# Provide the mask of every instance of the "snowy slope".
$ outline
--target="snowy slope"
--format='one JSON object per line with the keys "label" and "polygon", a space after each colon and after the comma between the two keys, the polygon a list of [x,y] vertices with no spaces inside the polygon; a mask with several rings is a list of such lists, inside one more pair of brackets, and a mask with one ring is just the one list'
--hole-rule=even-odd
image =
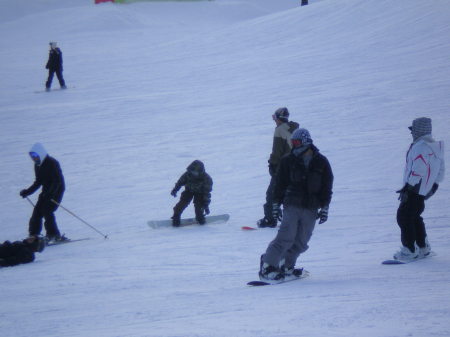
{"label": "snowy slope", "polygon": [[[111,4],[93,5],[91,0],[0,1],[0,90],[0,129],[2,138],[0,176],[1,241],[24,238],[32,208],[17,193],[33,181],[32,163],[26,154],[33,143],[40,140],[62,165],[68,187],[62,204],[110,236],[107,241],[61,209],[56,214],[61,229],[71,238],[90,236],[90,240],[46,249],[33,264],[0,270],[1,287],[0,330],[5,337],[38,336],[131,336],[245,336],[450,336],[449,244],[448,178],[429,202],[424,216],[436,258],[404,266],[390,267],[379,264],[400,246],[395,215],[405,153],[410,143],[409,125],[412,119],[422,116],[432,117],[434,136],[450,145],[449,126],[450,86],[450,8],[446,1],[392,0],[321,0],[303,8],[292,0],[217,0],[212,2]],[[261,215],[268,180],[267,163],[274,125],[270,116],[280,105],[290,108],[292,119],[309,129],[316,145],[330,159],[336,178],[329,222],[317,227],[308,250],[299,261],[313,275],[303,281],[258,290],[245,287],[246,282],[257,277],[258,260],[277,231],[240,232],[241,225],[252,225]],[[211,209],[214,214],[231,213],[228,224],[172,229],[149,230],[146,220],[168,218],[176,201],[168,194],[187,165],[194,159],[202,159],[214,181]],[[67,91],[35,94],[44,87],[48,43],[57,40],[64,54]],[[192,206],[184,215],[193,215]]]}

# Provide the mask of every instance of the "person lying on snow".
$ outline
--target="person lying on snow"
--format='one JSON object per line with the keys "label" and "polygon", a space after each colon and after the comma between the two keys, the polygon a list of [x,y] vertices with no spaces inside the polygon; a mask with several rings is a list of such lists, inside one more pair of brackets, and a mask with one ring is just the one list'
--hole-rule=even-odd
{"label": "person lying on snow", "polygon": [[0,267],[14,266],[20,264],[29,263],[34,261],[36,252],[41,252],[44,250],[46,243],[44,238],[40,236],[31,236],[21,241],[16,241],[12,243],[10,241],[6,241],[2,244],[0,244]]}

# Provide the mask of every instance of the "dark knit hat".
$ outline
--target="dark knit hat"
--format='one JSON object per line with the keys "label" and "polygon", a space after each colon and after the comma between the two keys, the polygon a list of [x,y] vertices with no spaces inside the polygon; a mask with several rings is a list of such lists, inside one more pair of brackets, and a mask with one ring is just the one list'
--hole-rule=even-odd
{"label": "dark knit hat", "polygon": [[291,136],[291,140],[300,140],[303,146],[304,145],[309,145],[313,143],[311,136],[308,130],[303,128],[298,128],[293,132]]}
{"label": "dark knit hat", "polygon": [[287,108],[285,107],[281,107],[276,110],[273,116],[275,117],[273,118],[279,119],[279,120],[287,122],[289,117],[289,112]]}
{"label": "dark knit hat", "polygon": [[430,118],[424,117],[419,117],[421,118],[414,119],[411,126],[408,128],[410,129],[414,139],[416,139],[425,135],[431,134],[432,132],[432,121]]}

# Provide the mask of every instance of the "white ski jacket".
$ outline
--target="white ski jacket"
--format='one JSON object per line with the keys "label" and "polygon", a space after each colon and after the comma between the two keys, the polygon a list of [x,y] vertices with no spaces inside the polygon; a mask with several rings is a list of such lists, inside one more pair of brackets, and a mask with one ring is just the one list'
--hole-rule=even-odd
{"label": "white ski jacket", "polygon": [[424,135],[416,140],[411,146],[407,154],[406,163],[404,174],[403,182],[412,186],[420,184],[418,194],[425,196],[431,189],[434,183],[439,183],[443,181],[445,172],[444,155],[444,145],[443,141],[436,141],[429,135]]}

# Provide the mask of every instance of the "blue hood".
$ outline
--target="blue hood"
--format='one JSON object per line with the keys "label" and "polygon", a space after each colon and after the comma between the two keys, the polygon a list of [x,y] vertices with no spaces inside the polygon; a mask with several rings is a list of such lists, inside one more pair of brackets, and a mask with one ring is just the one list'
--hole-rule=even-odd
{"label": "blue hood", "polygon": [[30,153],[33,152],[37,153],[40,159],[40,165],[44,161],[48,154],[44,147],[41,143],[35,143],[30,150],[29,154]]}

